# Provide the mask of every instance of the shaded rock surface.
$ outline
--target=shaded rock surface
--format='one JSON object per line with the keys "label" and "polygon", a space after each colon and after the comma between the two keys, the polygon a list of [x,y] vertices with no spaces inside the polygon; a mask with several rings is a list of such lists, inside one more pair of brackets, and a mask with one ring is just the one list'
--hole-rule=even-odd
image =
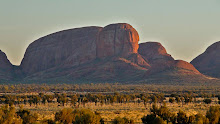
{"label": "shaded rock surface", "polygon": [[7,58],[6,54],[0,50],[0,82],[8,81],[12,79],[12,74],[13,66]]}
{"label": "shaded rock surface", "polygon": [[220,41],[217,42],[208,47],[205,52],[198,56],[194,59],[191,61],[191,65],[192,63],[201,73],[211,76],[220,78]]}

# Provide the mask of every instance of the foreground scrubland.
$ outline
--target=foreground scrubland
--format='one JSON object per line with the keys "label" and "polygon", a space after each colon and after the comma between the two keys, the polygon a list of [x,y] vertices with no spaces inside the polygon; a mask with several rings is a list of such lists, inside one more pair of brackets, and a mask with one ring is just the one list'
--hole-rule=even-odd
{"label": "foreground scrubland", "polygon": [[[167,123],[217,123],[219,118],[219,87],[209,86],[177,86],[155,85],[123,85],[117,83],[113,84],[95,84],[73,85],[66,84],[58,85],[0,85],[1,92],[0,99],[1,104],[0,119],[1,123],[6,122],[7,118],[12,121],[7,123],[12,123],[13,119],[17,123],[93,123]],[[9,117],[13,116],[12,119]]]}

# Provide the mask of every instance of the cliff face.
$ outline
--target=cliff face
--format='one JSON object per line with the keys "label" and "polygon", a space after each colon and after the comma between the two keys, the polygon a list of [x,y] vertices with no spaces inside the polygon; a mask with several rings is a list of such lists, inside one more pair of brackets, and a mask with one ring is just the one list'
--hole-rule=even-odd
{"label": "cliff face", "polygon": [[210,76],[217,77],[219,78],[220,76],[220,41],[218,41],[207,48],[206,51],[191,61],[191,65],[192,64],[202,73]]}

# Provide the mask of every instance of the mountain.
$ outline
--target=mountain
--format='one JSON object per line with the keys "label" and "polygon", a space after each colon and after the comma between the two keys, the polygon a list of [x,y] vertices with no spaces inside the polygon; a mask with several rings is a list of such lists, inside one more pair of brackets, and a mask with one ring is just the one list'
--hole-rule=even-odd
{"label": "mountain", "polygon": [[196,58],[191,61],[191,65],[192,64],[202,73],[206,75],[212,76],[213,77],[220,78],[220,41],[217,42],[208,47],[205,52],[198,56]]}
{"label": "mountain", "polygon": [[138,32],[130,25],[125,23],[118,23],[116,24],[111,24],[104,27],[97,27],[95,26],[71,29],[57,32],[38,39],[30,44],[27,49],[23,58],[20,66],[12,66],[8,60],[9,65],[13,69],[9,69],[14,81],[27,82],[59,83],[83,82],[138,82],[138,81],[145,82],[162,82],[160,81],[169,82],[203,82],[209,80],[202,74],[191,64],[182,60],[175,60],[171,55],[167,53],[165,48],[159,42],[149,42],[138,44],[139,40]]}

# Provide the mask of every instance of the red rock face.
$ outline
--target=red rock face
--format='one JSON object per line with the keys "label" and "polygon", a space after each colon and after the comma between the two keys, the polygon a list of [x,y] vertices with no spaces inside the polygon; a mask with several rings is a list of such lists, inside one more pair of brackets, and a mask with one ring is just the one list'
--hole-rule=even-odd
{"label": "red rock face", "polygon": [[97,57],[100,58],[106,57],[119,55],[120,56],[126,56],[132,53],[137,53],[138,49],[138,46],[139,36],[137,32],[132,26],[128,24],[121,23],[119,24],[112,24],[105,27],[104,27],[102,31],[100,32],[98,41],[97,42]]}
{"label": "red rock face", "polygon": [[220,41],[218,41],[207,48],[206,51],[191,61],[191,65],[192,63],[200,72],[210,76],[216,77],[220,77]]}
{"label": "red rock face", "polygon": [[57,32],[41,38],[37,40],[30,44],[25,53],[25,55],[22,61],[21,66],[21,67],[25,74],[29,75],[34,73],[58,66],[67,65],[77,66],[83,64],[96,58],[96,42],[98,35],[98,34],[102,28],[100,27],[84,27],[86,28],[81,28],[73,29]]}

